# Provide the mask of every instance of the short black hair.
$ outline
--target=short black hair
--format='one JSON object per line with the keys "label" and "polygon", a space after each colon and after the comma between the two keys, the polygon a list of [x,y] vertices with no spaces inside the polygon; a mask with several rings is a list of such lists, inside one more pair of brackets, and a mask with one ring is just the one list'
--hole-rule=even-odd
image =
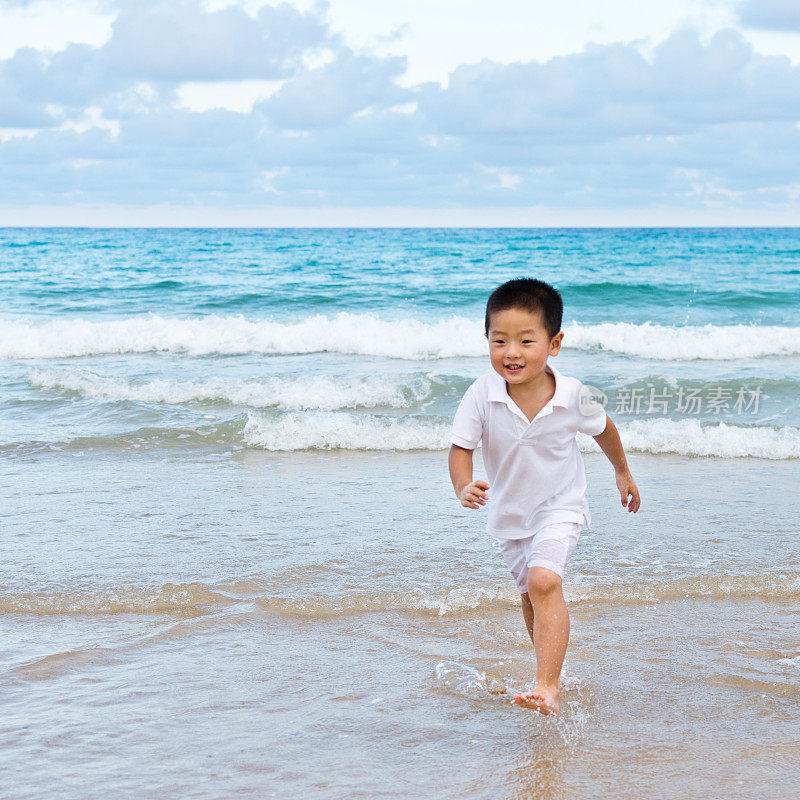
{"label": "short black hair", "polygon": [[508,281],[494,290],[489,297],[486,305],[485,327],[488,334],[492,314],[512,308],[518,308],[534,313],[541,312],[547,334],[552,338],[561,330],[563,310],[563,301],[558,291],[550,285],[537,279],[527,278],[519,278]]}

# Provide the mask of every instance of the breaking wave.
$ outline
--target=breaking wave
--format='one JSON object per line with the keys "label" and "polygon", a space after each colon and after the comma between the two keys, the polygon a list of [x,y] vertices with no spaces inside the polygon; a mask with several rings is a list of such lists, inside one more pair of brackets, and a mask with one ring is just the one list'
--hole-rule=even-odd
{"label": "breaking wave", "polygon": [[[62,441],[23,441],[1,445],[0,451],[21,454],[63,450],[74,451],[89,450],[106,451],[209,447],[254,448],[277,452],[341,450],[360,451],[440,451],[449,448],[451,427],[448,419],[423,415],[392,416],[376,414],[358,414],[340,411],[277,412],[249,410],[230,419],[189,427],[147,427],[111,436],[84,436]],[[626,451],[659,454],[673,454],[694,457],[786,459],[800,459],[800,427],[741,426],[724,423],[702,423],[698,420],[649,419],[617,425]],[[578,434],[578,445],[583,452],[600,452],[597,444],[589,437]]]}
{"label": "breaking wave", "polygon": [[[485,356],[486,344],[480,320],[455,316],[430,323],[414,319],[383,319],[372,313],[361,314],[342,312],[335,316],[313,315],[292,323],[268,319],[245,319],[242,315],[171,318],[153,314],[110,320],[75,318],[8,318],[0,320],[0,359],[62,358],[129,353],[169,353],[193,356],[250,354],[300,354],[328,352],[418,360]],[[565,348],[606,351],[658,360],[727,360],[745,358],[800,355],[800,327],[745,325],[664,326],[648,323],[612,323],[582,325],[574,323],[565,327]]]}
{"label": "breaking wave", "polygon": [[432,380],[421,376],[280,377],[246,381],[220,378],[197,381],[152,380],[138,383],[118,378],[101,376],[85,370],[35,370],[28,371],[27,380],[34,387],[74,392],[86,398],[177,404],[196,402],[233,404],[258,408],[274,407],[289,410],[364,408],[384,407],[407,408],[428,398],[432,391]]}

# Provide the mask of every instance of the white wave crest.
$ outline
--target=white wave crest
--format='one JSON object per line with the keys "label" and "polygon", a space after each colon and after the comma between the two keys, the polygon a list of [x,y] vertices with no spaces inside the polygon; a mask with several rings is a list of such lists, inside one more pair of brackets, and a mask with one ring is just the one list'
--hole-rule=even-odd
{"label": "white wave crest", "polygon": [[[153,314],[113,320],[91,320],[79,318],[24,319],[20,318],[0,318],[0,359],[14,359],[76,357],[107,354],[165,352],[195,356],[215,354],[299,354],[329,352],[419,360],[485,356],[487,348],[480,320],[454,316],[429,323],[414,319],[385,320],[372,313],[360,314],[342,312],[335,316],[313,315],[291,323],[268,320],[248,320],[243,317],[210,315],[196,318],[168,318]],[[742,325],[668,326],[651,324],[613,323],[582,325],[573,323],[565,328],[564,347],[581,350],[600,350],[659,360],[719,360],[800,354],[800,327]]]}
{"label": "white wave crest", "polygon": [[[246,446],[278,451],[333,449],[364,450],[442,450],[450,446],[450,424],[417,417],[400,418],[328,412],[288,413],[275,419],[249,413],[243,433]],[[728,458],[752,457],[782,460],[800,458],[800,429],[788,426],[780,428],[735,426],[721,422],[701,424],[698,420],[677,420],[654,419],[642,421],[638,420],[618,426],[626,451]],[[578,443],[582,452],[600,452],[592,438],[578,434]]]}
{"label": "white wave crest", "polygon": [[406,408],[429,397],[432,383],[426,378],[410,376],[317,377],[273,378],[254,380],[211,379],[200,381],[177,381],[155,380],[137,383],[118,378],[101,376],[85,370],[45,370],[31,369],[26,378],[33,387],[74,391],[88,398],[176,404],[198,401],[224,401],[232,404],[260,408],[276,407],[289,410],[332,410],[348,408],[386,406],[397,408]]}
{"label": "white wave crest", "polygon": [[[621,437],[625,450],[658,454],[671,453],[690,456],[707,456],[725,458],[753,457],[782,460],[800,458],[800,428],[788,426],[777,428],[762,426],[746,427],[722,422],[701,424],[697,419],[670,420],[666,419],[634,420],[619,427]],[[582,437],[585,451],[599,451],[599,447],[589,437]]]}
{"label": "white wave crest", "polygon": [[487,349],[480,322],[456,317],[431,323],[408,319],[394,321],[380,318],[373,314],[354,314],[343,312],[334,317],[316,315],[289,324],[270,320],[246,320],[242,316],[224,317],[213,315],[200,318],[166,318],[153,314],[116,320],[52,319],[44,322],[8,319],[0,320],[0,359],[72,357],[116,353],[172,352],[191,355],[264,353],[269,354],[302,354],[327,351],[360,355],[370,355],[417,360],[483,355]]}
{"label": "white wave crest", "polygon": [[403,418],[368,416],[331,412],[288,413],[276,419],[260,416],[248,411],[248,417],[243,433],[245,443],[249,446],[274,451],[345,449],[352,450],[441,450],[450,446],[450,425],[416,418]]}
{"label": "white wave crest", "polygon": [[640,324],[622,323],[603,323],[595,325],[574,324],[565,329],[564,347],[582,350],[602,350],[649,359],[673,361],[706,360],[723,360],[782,355],[800,355],[800,327],[742,325],[666,326],[649,323]]}

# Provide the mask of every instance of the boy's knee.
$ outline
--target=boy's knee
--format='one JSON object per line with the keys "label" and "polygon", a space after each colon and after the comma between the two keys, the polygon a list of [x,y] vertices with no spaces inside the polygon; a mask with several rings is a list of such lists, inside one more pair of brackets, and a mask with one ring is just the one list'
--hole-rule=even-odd
{"label": "boy's knee", "polygon": [[533,567],[528,571],[527,581],[528,595],[539,596],[549,593],[560,588],[562,581],[558,574],[551,570],[543,567]]}

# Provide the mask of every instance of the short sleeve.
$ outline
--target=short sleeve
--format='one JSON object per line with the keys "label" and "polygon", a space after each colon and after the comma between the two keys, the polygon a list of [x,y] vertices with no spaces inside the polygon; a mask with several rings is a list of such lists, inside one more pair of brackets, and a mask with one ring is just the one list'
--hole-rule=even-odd
{"label": "short sleeve", "polygon": [[600,434],[605,430],[607,422],[607,416],[605,410],[601,407],[600,411],[596,414],[586,417],[582,417],[578,430],[582,433],[592,436],[596,436]]}
{"label": "short sleeve", "polygon": [[578,394],[578,404],[579,420],[577,430],[585,435],[596,436],[604,432],[607,422],[607,417],[604,406],[597,398],[591,387],[581,384]]}
{"label": "short sleeve", "polygon": [[463,448],[472,450],[476,448],[482,437],[483,431],[483,420],[473,383],[468,389],[464,395],[457,409],[453,422],[451,440],[453,444]]}

